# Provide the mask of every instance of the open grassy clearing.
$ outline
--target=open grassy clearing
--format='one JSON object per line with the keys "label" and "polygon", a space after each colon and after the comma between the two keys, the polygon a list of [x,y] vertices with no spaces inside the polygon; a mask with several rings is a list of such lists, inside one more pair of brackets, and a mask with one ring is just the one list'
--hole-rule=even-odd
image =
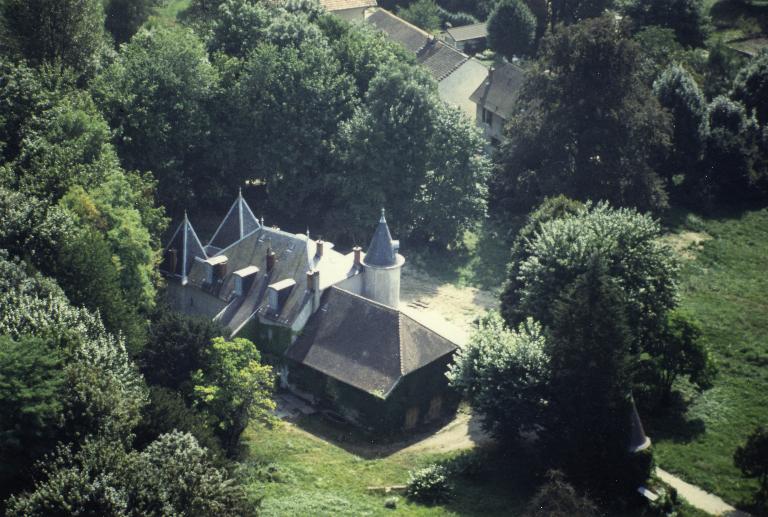
{"label": "open grassy clearing", "polygon": [[157,7],[155,16],[153,18],[161,23],[174,24],[178,14],[189,6],[191,0],[161,0],[160,5]]}
{"label": "open grassy clearing", "polygon": [[[248,453],[243,463],[250,475],[254,492],[263,496],[262,515],[269,516],[311,515],[316,516],[368,516],[391,515],[415,516],[460,515],[518,515],[534,489],[529,483],[509,473],[503,474],[490,464],[488,474],[471,479],[461,479],[456,484],[455,497],[446,505],[427,506],[410,502],[400,494],[396,510],[384,508],[387,495],[369,492],[366,487],[399,485],[407,483],[409,470],[418,468],[434,461],[445,460],[467,453],[425,454],[402,452],[383,458],[366,459],[321,439],[291,424],[283,424],[273,429],[251,427],[245,436],[248,446]],[[319,417],[307,417],[301,425],[316,432],[325,424],[318,421]],[[266,472],[270,463],[275,470],[271,475]],[[525,473],[524,464],[520,466],[519,472]]]}
{"label": "open grassy clearing", "polygon": [[768,422],[766,395],[768,391],[768,264],[768,210],[764,209],[735,216],[698,220],[679,231],[705,232],[711,239],[696,243],[695,259],[686,261],[682,273],[682,305],[693,312],[702,322],[705,335],[718,362],[720,374],[713,389],[699,395],[684,386],[680,387],[688,408],[682,417],[648,420],[649,431],[655,442],[658,464],[687,480],[717,494],[732,504],[745,504],[757,485],[741,477],[732,460],[734,450],[757,424]]}
{"label": "open grassy clearing", "polygon": [[768,34],[768,0],[754,0],[748,3],[731,0],[704,0],[705,8],[710,15],[713,29],[709,40],[714,41],[718,39],[728,42],[738,39]]}

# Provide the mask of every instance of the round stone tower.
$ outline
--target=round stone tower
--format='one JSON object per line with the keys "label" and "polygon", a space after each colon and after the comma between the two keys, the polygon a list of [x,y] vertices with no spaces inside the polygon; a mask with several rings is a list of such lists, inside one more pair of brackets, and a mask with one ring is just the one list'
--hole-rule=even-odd
{"label": "round stone tower", "polygon": [[399,307],[400,297],[400,283],[401,269],[405,261],[404,257],[399,254],[399,241],[393,240],[390,233],[385,217],[385,212],[382,208],[381,217],[362,262],[364,270],[363,281],[363,296],[394,308]]}

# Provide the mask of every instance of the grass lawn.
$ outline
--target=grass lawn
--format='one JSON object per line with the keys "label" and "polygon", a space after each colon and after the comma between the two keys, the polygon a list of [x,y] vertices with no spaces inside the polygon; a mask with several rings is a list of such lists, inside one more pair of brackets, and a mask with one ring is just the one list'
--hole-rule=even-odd
{"label": "grass lawn", "polygon": [[705,0],[704,5],[705,9],[711,16],[713,30],[710,39],[722,39],[726,41],[762,34],[768,34],[768,0],[754,0],[747,4],[741,3],[734,0]]}
{"label": "grass lawn", "polygon": [[[518,515],[530,496],[533,487],[501,475],[482,476],[471,480],[462,478],[457,484],[455,496],[447,505],[427,506],[409,502],[403,495],[398,495],[397,510],[385,509],[385,501],[389,496],[367,491],[368,486],[386,486],[407,484],[409,471],[434,461],[448,459],[460,453],[418,455],[401,453],[384,458],[366,459],[287,424],[283,424],[274,429],[251,427],[245,435],[248,452],[243,464],[251,476],[254,493],[263,495],[261,515],[268,516],[364,516],[393,515],[415,516],[460,515],[465,516]],[[301,423],[307,428],[322,426],[317,417],[305,417],[313,421]],[[271,473],[267,473],[270,463],[275,470]]]}
{"label": "grass lawn", "polygon": [[663,467],[735,504],[746,504],[757,485],[753,481],[744,479],[733,465],[732,457],[735,449],[756,425],[768,423],[768,278],[768,209],[728,217],[708,219],[678,230],[704,231],[713,238],[704,242],[695,259],[687,262],[683,268],[681,285],[682,305],[692,311],[702,322],[705,335],[718,362],[720,373],[714,388],[699,395],[682,388],[690,404],[682,418],[648,421],[649,433],[654,440],[657,461]]}
{"label": "grass lawn", "polygon": [[153,18],[162,23],[171,24],[175,23],[178,14],[189,6],[191,0],[162,0],[159,6],[157,7],[155,16]]}

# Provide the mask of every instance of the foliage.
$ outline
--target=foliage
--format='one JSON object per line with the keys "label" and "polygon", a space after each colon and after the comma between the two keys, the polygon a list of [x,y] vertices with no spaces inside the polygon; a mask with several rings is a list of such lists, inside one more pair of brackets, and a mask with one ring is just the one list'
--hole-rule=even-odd
{"label": "foliage", "polygon": [[61,67],[68,67],[73,69],[79,74],[91,75],[98,67],[105,42],[103,1],[99,0],[8,0],[2,3],[3,33],[7,46],[17,51],[19,55],[34,64],[49,63]]}
{"label": "foliage", "polygon": [[623,35],[615,17],[608,15],[563,28],[544,38],[539,53],[540,57],[526,79],[506,132],[507,139],[499,154],[499,164],[491,184],[491,205],[499,215],[525,213],[546,197],[561,193],[578,200],[607,200],[618,206],[633,206],[643,210],[663,208],[666,204],[666,194],[661,180],[655,170],[669,145],[669,119],[644,83],[638,67],[640,62],[638,46]]}
{"label": "foliage", "polygon": [[128,42],[131,38],[148,19],[160,2],[160,0],[108,0],[105,9],[105,27],[111,34],[117,45]]}
{"label": "foliage", "polygon": [[225,334],[225,329],[209,319],[190,317],[174,311],[164,305],[158,307],[153,314],[151,319],[148,342],[138,358],[138,363],[145,378],[149,384],[161,386],[177,391],[181,391],[190,396],[193,390],[189,384],[192,374],[201,369],[207,369],[207,353],[213,339]]}
{"label": "foliage", "polygon": [[632,330],[634,351],[644,350],[666,320],[666,313],[677,304],[676,261],[670,249],[658,241],[660,226],[650,217],[628,209],[612,209],[606,203],[595,206],[587,205],[571,216],[555,219],[542,223],[534,238],[521,244],[518,261],[511,264],[508,282],[503,293],[501,311],[509,325],[517,325],[529,316],[549,327],[553,321],[552,309],[559,294],[578,277],[589,270],[593,260],[598,259],[605,263],[606,273],[615,279],[627,305],[627,322]]}
{"label": "foliage", "polygon": [[641,51],[644,63],[641,67],[645,82],[652,85],[666,69],[686,59],[685,50],[676,39],[676,35],[672,29],[656,26],[649,26],[641,29],[631,37],[638,45]]}
{"label": "foliage", "polygon": [[207,369],[195,372],[193,376],[196,404],[218,422],[216,432],[226,452],[232,454],[236,451],[240,436],[250,421],[270,421],[271,411],[275,406],[271,396],[274,382],[271,367],[260,364],[260,353],[253,343],[243,338],[235,338],[231,342],[219,337],[214,339],[208,352]]}
{"label": "foliage", "polygon": [[517,330],[509,330],[498,313],[491,312],[477,322],[467,346],[459,350],[447,374],[452,386],[465,394],[475,410],[483,415],[483,426],[500,439],[515,443],[520,436],[520,432],[536,431],[542,424],[546,405],[546,387],[549,380],[549,364],[551,359],[545,349],[545,338],[541,326],[530,319],[520,325]]}
{"label": "foliage", "polygon": [[599,17],[607,10],[613,6],[615,0],[549,0],[550,22],[550,28],[554,29],[556,25],[561,23],[566,25],[573,24],[586,19]]}
{"label": "foliage", "polygon": [[631,0],[623,5],[623,12],[631,18],[635,25],[639,28],[650,26],[659,26],[671,28],[675,31],[678,41],[685,47],[696,47],[703,46],[708,30],[708,20],[704,12],[702,0]]}
{"label": "foliage", "polygon": [[759,426],[753,430],[747,439],[745,444],[737,448],[734,454],[734,462],[736,467],[740,469],[744,476],[748,477],[757,478],[760,484],[760,489],[755,495],[756,502],[763,507],[768,503],[768,429],[764,426]]}
{"label": "foliage", "polygon": [[[123,163],[129,169],[152,170],[158,183],[158,196],[162,204],[172,211],[191,204],[195,192],[205,194],[214,182],[215,170],[206,170],[208,151],[207,143],[210,130],[207,108],[217,82],[217,73],[209,62],[203,45],[190,30],[177,27],[170,28],[158,27],[151,30],[142,30],[121,48],[116,60],[93,82],[92,89],[94,96],[116,134],[116,145]],[[204,183],[199,174],[201,169],[207,172]]]}
{"label": "foliage", "polygon": [[631,373],[630,352],[633,337],[628,322],[625,296],[615,279],[609,276],[607,264],[595,255],[585,272],[562,290],[552,309],[551,338],[548,348],[551,372],[549,411],[550,421],[543,436],[547,456],[573,479],[601,490],[617,491],[636,488],[634,484],[624,485],[623,472],[627,471],[632,459],[629,449]]}
{"label": "foliage", "polygon": [[446,468],[437,464],[433,464],[409,473],[409,480],[406,492],[409,498],[418,501],[434,504],[446,501],[450,498],[454,488],[450,482],[448,472]]}
{"label": "foliage", "polygon": [[59,394],[66,384],[65,374],[62,369],[63,357],[56,344],[44,339],[22,336],[17,340],[0,335],[0,479],[4,485],[0,495],[18,483],[19,479],[28,479],[30,465],[41,458],[49,450],[50,442],[55,439],[64,419],[63,407]]}
{"label": "foliage", "polygon": [[535,16],[522,0],[503,0],[497,4],[488,21],[488,43],[491,48],[509,59],[518,56],[525,56],[533,54],[537,23]]}
{"label": "foliage", "polygon": [[270,22],[270,12],[260,3],[256,3],[246,0],[226,0],[219,8],[218,15],[213,21],[212,35],[208,43],[209,49],[224,52],[229,55],[243,58],[260,43],[266,39],[266,31]]}
{"label": "foliage", "polygon": [[406,7],[398,10],[398,15],[403,19],[423,29],[428,32],[435,32],[439,31],[441,27],[441,23],[439,7],[434,0],[417,0]]}
{"label": "foliage", "polygon": [[754,114],[760,124],[764,125],[768,125],[768,50],[764,50],[746,64],[738,73],[734,81],[731,96],[734,100],[741,101],[750,113]]}
{"label": "foliage", "polygon": [[138,421],[140,409],[146,403],[146,394],[142,380],[129,360],[122,341],[107,333],[98,317],[86,310],[72,307],[59,287],[49,279],[27,273],[21,265],[0,254],[0,304],[4,309],[0,314],[0,334],[6,334],[15,339],[28,335],[46,338],[66,337],[66,362],[64,366],[67,382],[66,386],[58,395],[64,407],[65,420],[62,441],[79,440],[89,434],[101,434],[117,442],[128,439],[130,431]]}
{"label": "foliage", "polygon": [[656,401],[666,405],[670,404],[672,388],[678,378],[685,377],[700,389],[706,389],[712,386],[717,370],[710,352],[701,337],[702,333],[700,324],[688,314],[678,310],[670,313],[666,324],[655,342],[649,346],[647,364],[640,364],[641,372],[646,370],[648,377],[645,381],[654,388]]}
{"label": "foliage", "polygon": [[707,138],[703,164],[698,175],[691,177],[690,185],[697,189],[699,203],[707,209],[716,201],[734,204],[764,196],[766,175],[765,163],[760,160],[767,148],[765,137],[753,118],[747,118],[745,106],[720,95],[709,104],[708,119],[709,130]]}
{"label": "foliage", "polygon": [[598,507],[584,495],[579,495],[573,486],[568,483],[561,471],[548,471],[547,476],[547,481],[540,486],[533,498],[529,502],[525,517],[596,517],[599,513]]}
{"label": "foliage", "polygon": [[141,450],[162,435],[175,430],[192,435],[198,443],[209,451],[213,460],[217,462],[223,458],[224,454],[219,443],[212,430],[212,422],[204,415],[189,407],[182,397],[178,392],[159,386],[149,386],[149,402],[142,410],[141,421],[134,432],[136,436],[133,444],[136,449]]}
{"label": "foliage", "polygon": [[200,447],[191,435],[174,432],[161,436],[141,452],[128,452],[107,441],[88,439],[80,450],[75,451],[70,447],[60,447],[56,456],[51,462],[42,465],[43,478],[32,492],[12,497],[9,504],[8,515],[40,516],[53,514],[67,514],[74,508],[87,515],[213,515],[236,516],[253,514],[241,488],[233,484],[225,472],[210,465],[206,449]]}
{"label": "foliage", "polygon": [[[443,104],[437,96],[434,82],[424,72],[399,63],[381,71],[371,82],[366,97],[366,104],[355,112],[351,119],[342,125],[336,153],[345,174],[338,177],[337,198],[338,208],[327,216],[338,229],[360,241],[368,236],[371,207],[385,207],[397,216],[390,221],[395,233],[422,242],[443,245],[456,242],[464,229],[484,213],[485,182],[491,165],[482,151],[483,141],[477,129],[456,109]],[[403,192],[411,192],[411,196],[403,196]]]}
{"label": "foliage", "polygon": [[677,183],[681,183],[684,178],[690,176],[700,164],[707,132],[707,107],[705,98],[692,76],[680,65],[673,65],[665,70],[654,83],[654,93],[663,107],[671,112],[673,123],[673,144],[669,159],[663,166],[661,172],[669,181],[670,186],[674,185],[677,176]]}

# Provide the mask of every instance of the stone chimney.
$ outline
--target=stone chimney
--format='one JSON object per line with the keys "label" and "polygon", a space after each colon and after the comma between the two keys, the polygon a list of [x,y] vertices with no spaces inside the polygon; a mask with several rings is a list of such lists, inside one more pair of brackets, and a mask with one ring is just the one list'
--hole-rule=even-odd
{"label": "stone chimney", "polygon": [[176,248],[170,248],[166,250],[166,259],[168,266],[168,270],[172,273],[176,273],[177,268],[178,264],[178,254]]}
{"label": "stone chimney", "polygon": [[354,266],[359,267],[361,266],[361,259],[362,249],[360,246],[356,246],[353,248],[354,260]]}
{"label": "stone chimney", "polygon": [[306,276],[307,286],[307,290],[312,291],[314,291],[315,287],[314,282],[314,271],[315,270],[311,269],[307,271]]}
{"label": "stone chimney", "polygon": [[322,240],[317,240],[316,243],[316,257],[320,258],[323,256],[324,246],[324,241]]}

